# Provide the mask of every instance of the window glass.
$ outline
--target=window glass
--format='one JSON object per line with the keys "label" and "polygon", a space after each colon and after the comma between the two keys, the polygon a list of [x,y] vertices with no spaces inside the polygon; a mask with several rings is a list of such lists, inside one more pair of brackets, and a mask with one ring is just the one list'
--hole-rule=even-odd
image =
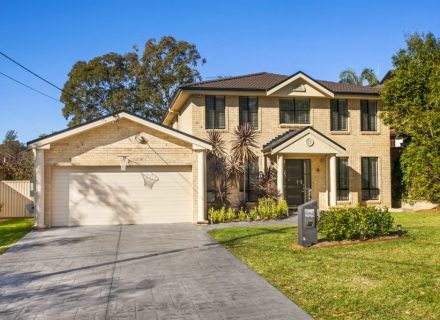
{"label": "window glass", "polygon": [[285,124],[306,124],[310,123],[310,99],[289,99],[281,98],[280,101],[280,123]]}
{"label": "window glass", "polygon": [[362,158],[361,168],[362,186],[362,200],[377,200],[379,196],[378,170],[378,158]]}
{"label": "window glass", "polygon": [[337,158],[337,200],[342,200],[340,201],[349,200],[349,173],[348,158]]}

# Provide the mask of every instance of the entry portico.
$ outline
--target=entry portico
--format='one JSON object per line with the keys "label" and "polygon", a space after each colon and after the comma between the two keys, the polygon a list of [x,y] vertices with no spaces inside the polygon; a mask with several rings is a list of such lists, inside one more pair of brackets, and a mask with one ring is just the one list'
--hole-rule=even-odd
{"label": "entry portico", "polygon": [[309,126],[301,129],[292,129],[272,140],[263,147],[263,152],[266,158],[271,162],[277,161],[277,185],[282,198],[286,199],[289,206],[296,206],[307,201],[312,198],[318,199],[320,208],[325,208],[336,205],[337,193],[337,169],[336,154],[345,154],[346,150],[345,148]]}

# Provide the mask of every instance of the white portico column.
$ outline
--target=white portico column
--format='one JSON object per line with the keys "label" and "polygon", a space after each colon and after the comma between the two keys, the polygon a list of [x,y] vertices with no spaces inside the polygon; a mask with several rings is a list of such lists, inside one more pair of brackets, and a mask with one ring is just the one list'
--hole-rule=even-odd
{"label": "white portico column", "polygon": [[34,161],[35,177],[34,196],[34,200],[35,204],[34,208],[35,218],[35,227],[40,228],[45,228],[44,221],[44,149],[34,149]]}
{"label": "white portico column", "polygon": [[277,187],[280,193],[280,199],[284,199],[284,157],[282,154],[278,154],[277,157]]}
{"label": "white portico column", "polygon": [[329,178],[330,200],[330,206],[336,206],[337,180],[337,173],[336,175],[337,170],[336,157],[333,153],[332,155],[330,155],[329,173],[330,179]]}
{"label": "white portico column", "polygon": [[207,220],[206,213],[206,157],[206,150],[198,150],[198,187],[198,222],[201,222]]}

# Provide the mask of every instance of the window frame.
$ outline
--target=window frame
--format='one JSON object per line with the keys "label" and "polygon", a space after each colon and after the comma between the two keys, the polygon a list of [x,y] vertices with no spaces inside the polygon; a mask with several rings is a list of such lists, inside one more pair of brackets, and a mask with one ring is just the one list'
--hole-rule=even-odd
{"label": "window frame", "polygon": [[[378,110],[377,109],[377,100],[360,100],[360,110],[361,120],[360,118],[361,126],[361,131],[369,132],[373,131],[373,132],[378,130],[377,119]],[[372,106],[374,106],[374,114],[371,109]],[[368,117],[366,119],[366,123],[364,123],[364,117]],[[371,122],[372,118],[375,121]],[[366,111],[365,109],[366,106]]]}
{"label": "window frame", "polygon": [[[225,96],[215,95],[206,95],[205,98],[205,129],[217,129],[224,130],[226,127],[226,98]],[[210,112],[209,108],[211,108],[212,107],[208,105],[208,99],[212,99],[213,97],[213,107],[214,119],[212,127],[209,120]],[[221,98],[223,101],[222,111],[217,110],[217,108],[221,108],[217,105],[217,100]],[[218,117],[219,114],[223,114],[223,123],[224,124],[220,125],[220,121]]]}
{"label": "window frame", "polygon": [[[379,157],[361,157],[361,188],[362,194],[361,196],[363,201],[375,200],[379,200],[380,195],[379,172]],[[375,161],[375,169],[376,177],[372,177],[372,162]],[[365,167],[364,165],[364,161],[367,161],[367,167],[368,172],[364,172]],[[376,182],[376,186],[371,186],[375,183],[372,182]],[[374,191],[373,196],[371,195]]]}
{"label": "window frame", "polygon": [[[311,125],[311,109],[310,102],[311,102],[310,98],[279,98],[279,124],[284,125],[293,125],[291,124],[300,125]],[[307,101],[307,110],[298,110],[297,103],[300,101]],[[296,121],[300,116],[300,112],[306,112],[306,121],[304,122]],[[291,116],[294,122],[289,122],[285,121],[286,118],[284,114],[288,112],[291,113],[290,118]],[[290,101],[294,103],[290,106],[282,106],[280,101]],[[291,110],[283,110],[283,108],[291,108]],[[293,117],[292,116],[293,113]]]}
{"label": "window frame", "polygon": [[[348,157],[337,157],[337,201],[349,201],[350,187],[349,189],[350,184],[349,173],[350,172],[349,159]],[[341,164],[342,160],[346,160],[346,171],[347,169],[345,180],[346,188],[341,187],[342,183],[341,174],[340,175],[341,169]],[[339,191],[343,191],[346,192],[346,196],[342,196],[341,192]]]}
{"label": "window frame", "polygon": [[[331,131],[341,131],[345,132],[349,131],[349,119],[348,100],[346,99],[330,99],[330,123]],[[346,102],[345,103],[345,112],[341,112],[341,106],[340,102],[342,101]],[[335,126],[334,120],[335,120],[333,116],[334,112],[337,114],[336,117],[336,124]],[[344,120],[345,120],[345,128],[341,128],[344,126],[342,125]]]}
{"label": "window frame", "polygon": [[[240,192],[244,192],[244,183],[246,180],[246,191],[245,200],[248,202],[253,202],[257,200],[257,198],[256,189],[254,188],[256,180],[258,179],[259,175],[259,161],[258,157],[255,161],[247,163],[246,172],[246,177],[244,177],[244,175],[241,176],[239,182],[239,188]],[[251,165],[255,165],[254,169],[256,168],[255,173],[254,171],[255,176],[251,176]]]}
{"label": "window frame", "polygon": [[[246,123],[249,123],[253,128],[258,130],[259,124],[259,118],[258,114],[259,110],[259,102],[260,102],[257,96],[239,96],[238,99],[238,121],[239,125],[242,125]],[[251,107],[249,103],[251,99],[255,99],[256,101],[256,109],[255,111],[251,111]],[[243,116],[244,111],[247,111],[247,119],[244,119],[244,114]],[[252,115],[255,115],[256,119],[255,123],[253,123]],[[244,102],[244,105],[241,103]]]}

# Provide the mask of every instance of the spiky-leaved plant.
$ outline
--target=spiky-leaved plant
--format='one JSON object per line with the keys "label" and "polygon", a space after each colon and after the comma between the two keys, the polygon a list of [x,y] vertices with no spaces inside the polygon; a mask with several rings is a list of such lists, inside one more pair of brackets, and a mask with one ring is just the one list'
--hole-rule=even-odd
{"label": "spiky-leaved plant", "polygon": [[[233,158],[239,161],[243,169],[242,177],[244,182],[247,174],[246,168],[249,162],[253,162],[257,160],[256,150],[257,146],[258,148],[256,139],[258,134],[255,128],[248,123],[243,123],[245,124],[239,126],[234,130],[232,144],[231,152]],[[246,197],[246,184],[244,183],[244,195],[243,200],[247,200]]]}

